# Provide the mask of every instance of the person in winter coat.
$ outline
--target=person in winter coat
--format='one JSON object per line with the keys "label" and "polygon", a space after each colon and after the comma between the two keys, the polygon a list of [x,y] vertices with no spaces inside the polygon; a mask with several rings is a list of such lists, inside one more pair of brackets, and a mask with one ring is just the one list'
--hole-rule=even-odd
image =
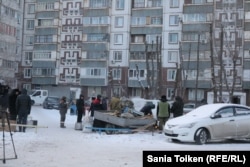
{"label": "person in winter coat", "polygon": [[77,112],[77,123],[81,123],[82,121],[83,114],[84,116],[85,114],[84,100],[84,96],[82,94],[79,96],[79,100],[78,98],[76,102]]}
{"label": "person in winter coat", "polygon": [[169,119],[170,115],[170,106],[167,101],[167,99],[165,95],[162,95],[159,104],[158,102],[157,111],[157,119],[159,123],[159,130],[163,130],[163,128],[167,120]]}
{"label": "person in winter coat", "polygon": [[145,116],[146,115],[152,115],[152,109],[156,108],[155,107],[155,105],[153,104],[145,104],[144,107],[141,108],[140,112],[143,112]]}
{"label": "person in winter coat", "polygon": [[68,105],[66,101],[66,97],[64,95],[60,100],[59,108],[60,116],[60,127],[62,128],[66,128],[65,124],[64,124],[66,119],[66,115],[68,107]]}
{"label": "person in winter coat", "polygon": [[183,115],[183,110],[184,104],[182,98],[180,96],[176,96],[175,99],[175,100],[171,108],[171,112],[173,113],[173,117],[177,117]]}
{"label": "person in winter coat", "polygon": [[10,120],[16,120],[17,118],[18,113],[17,112],[15,105],[16,101],[17,98],[20,93],[19,89],[13,89],[10,94],[9,97],[9,109],[10,117],[9,115]]}
{"label": "person in winter coat", "polygon": [[97,95],[97,97],[96,98],[92,98],[92,102],[90,108],[92,118],[94,115],[94,111],[97,110],[103,110],[103,108],[101,102],[102,101],[101,97],[103,97],[101,95]]}
{"label": "person in winter coat", "polygon": [[[27,118],[31,111],[31,99],[29,95],[28,96],[27,91],[26,89],[22,89],[21,94],[17,97],[15,105],[16,105],[16,110],[18,113],[18,124],[21,124],[26,125],[27,123]],[[19,126],[19,132],[25,132],[26,128],[25,126]]]}
{"label": "person in winter coat", "polygon": [[[90,110],[91,112],[91,116],[94,117],[94,113],[95,109],[97,111],[104,110],[101,101],[102,103],[102,98],[101,100],[102,96],[101,95],[97,95],[97,96],[93,101],[91,104]],[[93,123],[93,127],[104,127],[104,125],[103,121],[102,121],[95,119],[94,119]]]}

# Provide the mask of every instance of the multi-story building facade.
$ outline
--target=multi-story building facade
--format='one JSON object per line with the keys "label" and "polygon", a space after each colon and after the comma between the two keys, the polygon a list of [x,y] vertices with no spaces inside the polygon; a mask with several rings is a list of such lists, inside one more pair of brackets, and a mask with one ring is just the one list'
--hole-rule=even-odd
{"label": "multi-story building facade", "polygon": [[17,86],[17,78],[14,76],[16,75],[19,64],[18,62],[21,60],[21,56],[22,30],[22,4],[20,0],[1,0],[0,3],[0,83],[3,84],[7,84],[12,88],[16,88]]}
{"label": "multi-story building facade", "polygon": [[247,74],[249,74],[247,61],[249,61],[248,54],[244,54],[245,40],[244,31],[245,13],[247,9],[248,1],[222,1],[224,0],[191,1],[185,0],[183,8],[182,33],[182,48],[181,52],[183,58],[182,62],[186,77],[184,81],[184,87],[187,92],[187,99],[196,101],[206,97],[209,103],[218,101],[221,102],[230,102],[246,104],[247,100],[249,97],[249,87]]}
{"label": "multi-story building facade", "polygon": [[[167,1],[159,0],[55,0],[48,1],[41,0],[26,0],[24,14],[24,36],[22,65],[25,73],[25,80],[22,80],[22,85],[28,89],[41,88],[68,95],[73,92],[82,92],[86,98],[100,94],[107,97],[118,96],[139,96],[147,98],[158,98],[165,93],[169,99],[176,95],[180,95],[187,101],[199,101],[204,98],[210,100],[214,98],[214,87],[216,87],[218,99],[227,102],[229,98],[229,92],[233,92],[233,102],[247,104],[250,98],[249,59],[249,0],[238,1],[212,0],[171,0]],[[224,36],[220,35],[223,30]]]}

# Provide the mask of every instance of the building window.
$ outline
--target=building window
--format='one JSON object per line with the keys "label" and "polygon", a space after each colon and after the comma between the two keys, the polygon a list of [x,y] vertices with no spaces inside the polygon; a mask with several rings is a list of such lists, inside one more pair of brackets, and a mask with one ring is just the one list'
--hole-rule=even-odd
{"label": "building window", "polygon": [[88,37],[87,41],[90,42],[98,42],[99,41],[100,42],[105,41],[105,35],[107,34],[88,34],[88,35],[87,39]]}
{"label": "building window", "polygon": [[25,52],[25,61],[28,61],[26,60],[31,61],[32,61],[33,52]]}
{"label": "building window", "polygon": [[107,71],[101,68],[90,68],[92,69],[87,69],[87,76],[96,77],[105,76],[105,72]]}
{"label": "building window", "polygon": [[44,59],[51,59],[51,52],[35,52],[34,55],[34,59],[39,59],[37,60]]}
{"label": "building window", "polygon": [[179,0],[170,0],[170,7],[173,8],[178,8],[179,6]]}
{"label": "building window", "polygon": [[167,88],[167,95],[166,93],[167,99],[172,99],[173,97],[174,92],[174,88]]}
{"label": "building window", "polygon": [[31,78],[31,68],[24,68],[24,78]]}
{"label": "building window", "polygon": [[205,4],[206,2],[206,0],[192,0],[192,4]]}
{"label": "building window", "polygon": [[98,25],[105,24],[109,24],[109,18],[107,16],[104,16],[100,17],[84,17],[83,20],[83,24],[88,25]]}
{"label": "building window", "polygon": [[99,8],[108,7],[109,3],[109,0],[90,0],[90,7],[93,8]]}
{"label": "building window", "polygon": [[112,74],[113,80],[121,80],[121,69],[115,68],[116,69],[112,69]]}
{"label": "building window", "polygon": [[148,0],[148,7],[161,7],[162,5],[162,0]]}
{"label": "building window", "polygon": [[170,81],[175,81],[176,79],[176,70],[174,69],[169,69],[168,72],[167,80]]}
{"label": "building window", "polygon": [[26,45],[33,45],[34,43],[34,36],[26,36]]}
{"label": "building window", "polygon": [[168,62],[173,63],[179,62],[178,61],[178,51],[169,51],[168,54]]}
{"label": "building window", "polygon": [[35,13],[35,4],[28,4],[28,14],[32,14]]}
{"label": "building window", "polygon": [[114,51],[113,60],[116,62],[121,62],[122,60],[122,51]]}
{"label": "building window", "polygon": [[208,15],[204,13],[198,13],[200,14],[196,13],[194,14],[184,14],[183,21],[186,22],[203,22],[210,21],[210,19],[207,20],[207,18],[210,18],[206,16]]}
{"label": "building window", "polygon": [[151,17],[151,24],[154,25],[161,25],[162,23],[162,18],[160,17]]}
{"label": "building window", "polygon": [[51,43],[52,41],[52,35],[37,35],[35,38],[35,42],[38,43]]}
{"label": "building window", "polygon": [[145,35],[135,35],[131,36],[131,43],[144,43],[145,39]]}
{"label": "building window", "polygon": [[196,100],[195,97],[196,92],[197,94],[197,100],[199,101],[203,99],[204,97],[204,90],[198,89],[197,88],[197,92],[195,89],[189,89],[188,92],[188,100]]}
{"label": "building window", "polygon": [[133,60],[145,60],[146,59],[146,55],[145,52],[140,52],[136,51],[138,52],[130,52],[130,59]]}
{"label": "building window", "polygon": [[123,44],[123,34],[115,34],[114,37],[114,44]]}
{"label": "building window", "polygon": [[178,42],[178,33],[169,33],[169,43],[173,44],[177,44]]}
{"label": "building window", "polygon": [[116,5],[116,10],[123,10],[125,5],[124,2],[124,0],[116,0],[116,3],[115,7]]}
{"label": "building window", "polygon": [[37,3],[37,9],[40,10],[53,10],[54,8],[54,3],[52,2],[41,2]]}
{"label": "building window", "polygon": [[123,27],[124,21],[124,17],[115,17],[115,27]]}
{"label": "building window", "polygon": [[113,96],[120,97],[121,97],[121,94],[122,90],[121,86],[113,86],[112,90],[113,88]]}
{"label": "building window", "polygon": [[47,68],[33,68],[32,73],[32,75],[39,76],[54,76],[55,74],[55,69]]}
{"label": "building window", "polygon": [[53,26],[53,19],[38,19],[38,26]]}
{"label": "building window", "polygon": [[31,84],[23,84],[23,88],[24,88],[29,91],[30,89],[31,91]]}
{"label": "building window", "polygon": [[130,70],[129,71],[129,78],[135,78],[136,79],[141,78],[145,78],[145,74],[144,76],[145,72],[144,70],[140,70],[132,69]]}
{"label": "building window", "polygon": [[149,34],[145,36],[147,37],[146,38],[147,44],[152,44],[152,43],[156,44],[157,43],[157,39],[158,39],[158,43],[162,42],[160,41],[161,37],[160,39],[161,35],[162,34]]}
{"label": "building window", "polygon": [[131,25],[137,26],[138,25],[146,25],[146,17],[132,17],[131,21]]}
{"label": "building window", "polygon": [[27,22],[26,29],[29,30],[34,30],[34,20],[27,20]]}
{"label": "building window", "polygon": [[169,18],[169,25],[173,26],[174,25],[178,25],[179,23],[179,16],[177,15],[170,15]]}
{"label": "building window", "polygon": [[141,8],[145,7],[145,0],[134,0],[133,3],[133,7],[136,8]]}
{"label": "building window", "polygon": [[40,75],[45,76],[54,76],[55,74],[55,69],[47,68],[34,68],[32,71],[32,75],[33,75],[42,76]]}

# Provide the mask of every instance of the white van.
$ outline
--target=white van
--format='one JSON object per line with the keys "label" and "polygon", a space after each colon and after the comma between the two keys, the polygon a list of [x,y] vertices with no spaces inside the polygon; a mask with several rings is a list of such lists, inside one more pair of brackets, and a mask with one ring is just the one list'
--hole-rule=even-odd
{"label": "white van", "polygon": [[33,90],[30,96],[31,97],[32,105],[42,105],[45,99],[48,95],[48,90]]}

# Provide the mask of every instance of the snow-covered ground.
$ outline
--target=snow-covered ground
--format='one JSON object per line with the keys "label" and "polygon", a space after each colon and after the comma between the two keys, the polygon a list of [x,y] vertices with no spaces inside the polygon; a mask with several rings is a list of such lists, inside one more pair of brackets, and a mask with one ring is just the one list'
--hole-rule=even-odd
{"label": "snow-covered ground", "polygon": [[[227,142],[217,142],[204,145],[198,145],[187,143],[173,143],[167,140],[163,134],[148,132],[143,132],[131,134],[117,134],[109,135],[97,132],[85,133],[82,131],[74,130],[76,120],[76,116],[68,113],[65,124],[67,128],[63,129],[59,127],[59,110],[46,110],[39,106],[33,106],[30,116],[34,120],[38,120],[38,126],[42,127],[37,129],[33,128],[28,128],[26,133],[14,132],[13,137],[17,158],[18,159],[7,160],[11,158],[15,157],[14,150],[12,146],[12,141],[9,132],[5,132],[5,143],[6,161],[5,165],[0,162],[0,166],[7,167],[79,167],[91,166],[92,167],[125,167],[137,167],[142,166],[142,150],[160,150],[164,151],[173,150],[245,150],[250,150],[250,143],[235,142],[231,143]],[[3,157],[2,131],[0,136],[1,140],[0,145],[0,159],[4,158]]]}

